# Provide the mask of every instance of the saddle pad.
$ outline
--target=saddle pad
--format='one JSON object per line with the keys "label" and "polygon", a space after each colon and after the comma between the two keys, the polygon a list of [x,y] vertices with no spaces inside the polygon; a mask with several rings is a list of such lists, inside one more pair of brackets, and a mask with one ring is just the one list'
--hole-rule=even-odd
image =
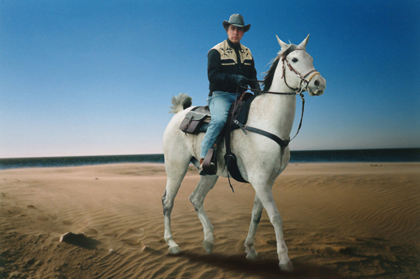
{"label": "saddle pad", "polygon": [[[251,97],[246,99],[246,101],[241,105],[240,109],[235,118],[240,123],[244,125],[247,123],[250,107],[252,102],[255,98],[257,96],[253,96]],[[239,126],[234,123],[232,123],[231,131],[232,130],[234,130],[240,128]]]}

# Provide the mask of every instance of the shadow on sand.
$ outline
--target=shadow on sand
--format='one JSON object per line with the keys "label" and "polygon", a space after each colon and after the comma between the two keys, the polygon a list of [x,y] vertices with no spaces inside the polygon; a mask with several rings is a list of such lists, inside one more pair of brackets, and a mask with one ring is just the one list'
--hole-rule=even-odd
{"label": "shadow on sand", "polygon": [[249,276],[252,276],[264,278],[313,278],[331,279],[350,278],[339,274],[336,270],[329,269],[324,267],[299,263],[294,263],[294,271],[290,272],[284,272],[280,271],[277,260],[262,260],[250,261],[245,258],[245,255],[240,255],[228,256],[216,253],[207,255],[197,254],[190,251],[186,251],[174,257],[182,257],[187,259],[191,262],[197,262],[240,273],[243,273]]}

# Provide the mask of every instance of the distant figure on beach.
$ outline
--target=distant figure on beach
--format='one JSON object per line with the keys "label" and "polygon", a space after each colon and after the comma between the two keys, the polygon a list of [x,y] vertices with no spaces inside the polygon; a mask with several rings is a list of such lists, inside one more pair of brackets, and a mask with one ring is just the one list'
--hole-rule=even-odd
{"label": "distant figure on beach", "polygon": [[261,89],[257,80],[257,72],[255,68],[254,61],[250,50],[240,43],[243,36],[250,28],[251,24],[245,25],[243,16],[239,14],[234,14],[230,16],[229,21],[224,20],[223,25],[227,33],[228,38],[211,49],[208,54],[208,68],[209,90],[208,105],[212,116],[209,126],[201,145],[200,175],[208,174],[203,169],[203,161],[208,151],[215,143],[227,120],[230,107],[235,100],[238,93],[242,93],[248,85],[253,89]]}

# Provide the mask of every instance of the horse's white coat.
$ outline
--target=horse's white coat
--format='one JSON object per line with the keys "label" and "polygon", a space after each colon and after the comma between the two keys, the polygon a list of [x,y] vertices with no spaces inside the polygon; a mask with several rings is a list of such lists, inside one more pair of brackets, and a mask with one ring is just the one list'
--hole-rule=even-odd
{"label": "horse's white coat", "polygon": [[[271,189],[276,178],[286,167],[290,158],[290,151],[288,146],[282,154],[279,145],[270,139],[255,133],[249,132],[245,135],[241,130],[235,130],[232,135],[232,152],[236,155],[242,176],[254,187],[256,193],[249,232],[245,242],[245,248],[248,259],[256,259],[258,255],[254,246],[254,239],[263,208],[265,209],[275,230],[279,265],[282,270],[289,271],[294,267],[289,259],[282,229],[282,219],[274,201]],[[176,195],[187,170],[192,157],[199,158],[200,150],[200,144],[203,138],[203,133],[197,136],[183,133],[179,128],[180,123],[189,109],[182,110],[186,95],[173,98],[173,111],[176,113],[168,125],[164,133],[163,143],[167,183],[165,193],[162,199],[164,214],[165,233],[164,237],[169,247],[170,253],[176,254],[182,251],[173,239],[171,228],[171,221],[170,217]],[[263,94],[255,98],[251,106],[247,125],[267,131],[276,135],[283,139],[288,139],[291,132],[295,115],[296,96],[268,94]],[[219,176],[227,177],[227,171],[223,161],[224,147],[220,147],[218,151],[218,168],[217,175],[209,176],[201,176],[197,187],[190,196],[190,200],[194,207],[203,226],[204,232],[203,246],[208,253],[212,252],[214,240],[213,235],[213,227],[209,220],[203,207],[203,203],[207,194],[214,186]],[[296,71],[304,75],[314,69],[311,56],[305,51],[300,50],[291,52],[286,58]],[[294,92],[285,83],[282,73],[282,64],[280,60],[275,71],[272,84],[268,91],[283,92]],[[325,88],[326,80],[317,74],[310,82],[306,88],[310,95],[322,95]],[[297,88],[302,80],[286,67],[286,77],[288,85],[293,88]],[[286,50],[290,45],[283,42],[277,37],[281,50],[279,54]],[[309,39],[309,36],[298,46],[304,50]]]}

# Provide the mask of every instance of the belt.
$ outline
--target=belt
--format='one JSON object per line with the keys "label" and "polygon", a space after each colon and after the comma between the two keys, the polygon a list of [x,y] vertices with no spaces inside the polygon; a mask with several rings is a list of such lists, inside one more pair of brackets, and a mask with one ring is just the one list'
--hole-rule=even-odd
{"label": "belt", "polygon": [[[214,91],[220,91],[222,90],[216,90],[212,91],[214,90],[210,90],[208,96],[211,97],[212,96]],[[226,92],[231,94],[236,94],[238,93],[227,92],[228,91],[224,91],[222,92]]]}

